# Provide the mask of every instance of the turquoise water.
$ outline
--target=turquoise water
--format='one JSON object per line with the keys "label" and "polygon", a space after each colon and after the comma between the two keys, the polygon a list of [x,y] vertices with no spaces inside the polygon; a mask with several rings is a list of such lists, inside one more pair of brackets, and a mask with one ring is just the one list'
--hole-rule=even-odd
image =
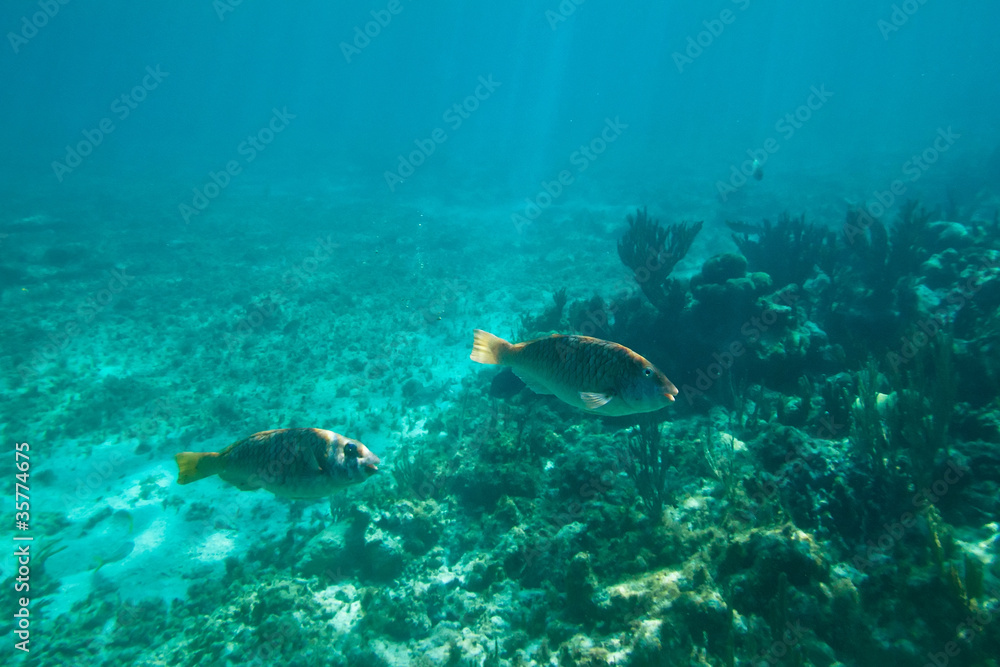
{"label": "turquoise water", "polygon": [[[820,7],[742,0],[689,3],[455,2],[296,3],[291,7],[222,0],[150,7],[38,0],[0,9],[3,93],[0,230],[0,422],[8,458],[3,655],[18,664],[565,665],[997,665],[1000,522],[1000,140],[995,3],[849,2]],[[470,361],[475,328],[515,342],[561,333],[619,342],[670,378],[677,396],[665,409],[607,417],[524,387],[531,374]],[[218,451],[259,431],[297,427],[325,428],[361,441],[382,460],[376,475],[320,501],[291,500],[209,479],[179,486],[175,453]],[[625,402],[628,372],[616,365],[613,379],[568,390]],[[552,359],[551,382],[596,361]]]}

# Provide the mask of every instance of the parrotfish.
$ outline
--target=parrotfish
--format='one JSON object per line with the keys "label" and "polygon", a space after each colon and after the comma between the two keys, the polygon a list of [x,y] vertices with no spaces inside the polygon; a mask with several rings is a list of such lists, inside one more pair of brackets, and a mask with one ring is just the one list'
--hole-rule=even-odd
{"label": "parrotfish", "polygon": [[653,364],[629,348],[616,343],[586,336],[572,335],[556,335],[514,344],[479,329],[474,331],[474,344],[470,359],[479,363],[507,366],[535,392],[541,394],[552,394],[570,405],[603,415],[618,416],[655,411],[675,400],[678,390]]}
{"label": "parrotfish", "polygon": [[183,452],[174,456],[179,467],[178,484],[187,484],[215,474],[242,490],[266,489],[278,496],[294,499],[316,499],[328,496],[344,488],[361,483],[377,472],[380,459],[361,442],[327,430],[312,428],[292,428],[264,431],[232,444],[219,452]]}
{"label": "parrotfish", "polygon": [[116,547],[110,548],[107,546],[103,549],[104,553],[95,554],[93,558],[94,567],[91,569],[95,572],[98,571],[105,565],[125,559],[134,551],[135,545],[134,541],[130,540],[123,541]]}

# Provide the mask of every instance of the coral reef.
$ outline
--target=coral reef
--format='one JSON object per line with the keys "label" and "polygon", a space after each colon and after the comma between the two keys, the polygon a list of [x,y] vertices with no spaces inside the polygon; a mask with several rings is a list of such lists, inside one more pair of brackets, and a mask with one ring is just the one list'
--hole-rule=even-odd
{"label": "coral reef", "polygon": [[836,234],[821,226],[805,222],[804,214],[794,218],[785,211],[774,224],[765,218],[759,225],[736,221],[727,221],[727,225],[734,231],[732,238],[752,269],[767,273],[779,288],[791,283],[802,285],[817,269],[830,276],[836,260]]}
{"label": "coral reef", "polygon": [[625,470],[634,483],[639,494],[651,517],[655,520],[661,515],[663,507],[669,498],[667,484],[669,452],[663,440],[659,425],[649,420],[645,420],[640,423],[639,427],[631,432],[628,439],[628,451],[625,457]]}
{"label": "coral reef", "polygon": [[684,258],[702,227],[703,222],[673,224],[665,228],[649,217],[646,207],[627,217],[629,228],[618,241],[618,255],[622,262],[632,270],[636,281],[651,304],[664,313],[670,313],[679,309],[683,302],[679,300],[684,293],[678,289],[677,282],[669,280],[669,276],[676,264]]}
{"label": "coral reef", "polygon": [[[366,283],[337,286],[363,268],[346,256],[336,275],[276,298],[266,284],[245,286],[222,299],[211,286],[187,295],[217,306],[217,318],[202,325],[212,339],[231,343],[224,351],[192,335],[178,335],[179,354],[162,363],[187,380],[158,384],[159,369],[136,363],[50,364],[48,385],[3,390],[15,429],[34,422],[51,438],[81,438],[71,463],[40,460],[32,482],[66,511],[37,513],[35,528],[49,543],[33,560],[34,624],[49,644],[22,664],[337,665],[824,665],[923,664],[931,656],[957,650],[966,664],[994,665],[1000,652],[1000,567],[995,553],[1000,542],[1000,402],[1000,257],[994,219],[943,219],[909,203],[891,227],[850,210],[844,239],[799,216],[735,228],[736,251],[706,257],[687,283],[670,275],[701,226],[660,227],[640,209],[619,243],[619,259],[641,280],[635,294],[622,294],[567,261],[547,292],[535,291],[533,275],[506,294],[472,285],[451,285],[440,299],[413,296],[413,312],[401,315],[399,286],[413,280],[420,291],[435,282],[374,252],[388,245],[415,252],[404,227],[368,242]],[[675,405],[645,418],[594,418],[549,397],[526,392],[494,368],[452,368],[467,356],[469,313],[493,298],[519,311],[525,335],[572,331],[621,341],[656,362],[682,390]],[[302,424],[322,420],[373,442],[387,469],[358,489],[312,505],[207,486],[195,497],[174,485],[168,454],[208,441],[218,444],[256,419]],[[124,508],[137,525],[128,554],[88,570],[57,541],[96,539]],[[54,419],[46,416],[47,391],[68,393],[76,372],[91,378]],[[142,362],[156,358],[162,320],[133,340]],[[75,254],[51,252],[53,266],[73,267]],[[602,275],[610,282],[621,268],[612,256]],[[377,311],[382,335],[363,335]],[[31,344],[11,329],[17,348]]]}
{"label": "coral reef", "polygon": [[754,315],[758,298],[772,292],[772,279],[765,273],[759,272],[747,275],[747,261],[742,255],[727,253],[709,258],[703,265],[700,272],[691,278],[690,289],[694,302],[691,307],[691,314],[702,332],[716,332],[727,326],[731,327],[733,321],[743,321]]}

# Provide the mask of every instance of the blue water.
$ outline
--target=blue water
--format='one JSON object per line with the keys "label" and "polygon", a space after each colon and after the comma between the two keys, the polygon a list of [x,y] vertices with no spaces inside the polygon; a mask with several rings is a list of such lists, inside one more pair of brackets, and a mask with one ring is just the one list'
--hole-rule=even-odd
{"label": "blue water", "polygon": [[[618,117],[629,129],[566,197],[584,198],[610,181],[630,195],[666,196],[672,183],[699,183],[707,190],[750,150],[776,134],[775,122],[806,102],[812,86],[826,86],[833,96],[781,149],[768,169],[795,190],[808,188],[811,171],[846,180],[838,195],[861,197],[884,169],[929,145],[938,127],[952,125],[964,138],[949,157],[989,153],[996,145],[995,108],[997,90],[990,2],[957,9],[929,1],[895,30],[892,4],[860,3],[818,9],[757,2],[696,3],[690,6],[582,3],[564,21],[557,3],[530,3],[513,11],[501,5],[430,7],[402,1],[386,26],[367,27],[375,38],[356,37],[383,5],[351,8],[305,3],[287,9],[196,3],[184,9],[113,7],[90,15],[72,3],[64,6],[31,39],[10,44],[2,65],[6,91],[3,134],[5,178],[55,186],[52,164],[104,118],[111,118],[115,131],[65,180],[71,189],[96,176],[175,180],[178,199],[231,159],[241,160],[236,146],[267,123],[273,108],[287,109],[296,119],[253,167],[252,179],[280,178],[306,190],[318,181],[347,182],[366,196],[387,197],[384,174],[437,126],[447,130],[448,140],[394,198],[447,197],[447,190],[478,190],[481,206],[511,206],[568,165],[568,155],[597,135],[605,119]],[[479,76],[492,76],[500,85],[457,130],[442,120],[443,112],[475,92]],[[169,73],[126,118],[112,110],[113,101],[142,83],[147,66]],[[5,9],[5,26],[16,35],[37,6]],[[721,33],[702,35],[703,52],[690,62],[676,58],[710,27]]]}
{"label": "blue water", "polygon": [[[530,328],[521,317],[541,315],[561,287],[572,301],[641,294],[614,250],[628,214],[645,205],[660,222],[705,221],[705,227],[674,274],[689,279],[712,254],[735,251],[726,221],[773,219],[787,211],[839,233],[848,207],[861,207],[890,227],[905,201],[918,200],[941,220],[966,224],[970,240],[950,278],[927,278],[920,306],[885,306],[898,321],[941,302],[968,267],[989,281],[1000,181],[999,6],[988,1],[785,3],[760,0],[482,3],[413,1],[260,3],[233,0],[151,3],[9,2],[0,11],[0,152],[0,283],[4,441],[32,444],[34,549],[58,548],[32,596],[30,654],[16,649],[16,621],[2,648],[30,664],[180,664],[240,664],[459,664],[458,659],[491,664],[545,664],[546,649],[569,664],[686,664],[692,645],[711,664],[759,664],[764,639],[738,640],[735,659],[696,622],[689,641],[657,655],[624,639],[668,618],[664,606],[637,612],[628,631],[608,619],[589,624],[552,613],[517,621],[518,607],[560,607],[569,559],[644,529],[641,523],[554,552],[553,578],[490,574],[494,584],[473,585],[476,558],[499,563],[505,501],[468,502],[475,480],[444,484],[480,428],[509,444],[535,429],[577,446],[591,436],[610,447],[633,425],[572,412],[513,414],[489,391],[494,372],[467,361],[474,327],[505,336],[580,328],[571,308],[559,327]],[[214,450],[257,431],[294,426],[328,427],[363,439],[386,462],[386,474],[325,504],[297,505],[211,482],[177,488],[173,453]],[[407,546],[399,571],[350,566],[333,579],[296,569],[321,531],[346,531],[359,504],[374,517],[405,495],[391,476],[396,460],[432,450],[436,509],[415,508],[449,525],[492,526],[479,537],[443,537],[436,555]],[[924,620],[911,636],[896,627],[853,654],[822,632],[826,649],[801,649],[794,664],[915,664],[945,636],[915,598],[899,592],[899,604]],[[649,315],[639,329],[612,328],[682,386],[735,338],[726,333],[673,362],[678,321]],[[816,392],[840,371],[853,374],[898,341],[835,339],[858,320],[827,322],[832,352],[800,370]],[[534,482],[526,488],[496,472],[529,534],[567,493],[547,476],[553,460],[532,452]],[[964,546],[995,572],[995,517],[987,507],[974,526],[945,513]],[[849,562],[850,548],[879,535],[818,522],[799,545],[825,543],[831,563]],[[296,613],[322,619],[272,652],[261,649],[261,623],[292,623]],[[992,295],[973,300],[975,326],[949,310],[958,340],[988,341]],[[719,594],[738,615],[732,637],[776,637],[729,587]],[[391,616],[372,600],[395,585],[401,598],[418,598],[416,581],[445,591]],[[229,621],[259,603],[264,588],[309,585],[239,628]],[[636,580],[669,566],[691,578],[699,563],[643,556],[627,573]],[[672,503],[695,512],[694,487],[710,473],[678,464],[687,492]],[[792,396],[782,370],[765,365],[746,377]],[[686,406],[680,414],[721,427],[719,412]],[[636,498],[625,472],[617,470],[616,503]],[[393,632],[392,624],[425,613],[429,628]],[[152,604],[128,634],[117,614]],[[386,544],[414,538],[395,523],[385,519]],[[715,331],[738,332],[745,316],[737,308]],[[964,657],[989,655],[987,644],[963,644]],[[602,463],[580,456],[580,468],[600,477]],[[193,637],[213,619],[225,636]],[[622,583],[597,564],[599,586]],[[347,546],[330,558],[369,558]],[[987,428],[966,440],[996,445]],[[15,577],[17,563],[8,555],[0,573]],[[808,618],[805,602],[780,604]],[[975,411],[990,401],[959,395]],[[183,631],[193,639],[187,648],[169,637]],[[820,597],[818,585],[788,596]],[[3,614],[19,603],[8,591]],[[346,636],[368,632],[362,647]]]}

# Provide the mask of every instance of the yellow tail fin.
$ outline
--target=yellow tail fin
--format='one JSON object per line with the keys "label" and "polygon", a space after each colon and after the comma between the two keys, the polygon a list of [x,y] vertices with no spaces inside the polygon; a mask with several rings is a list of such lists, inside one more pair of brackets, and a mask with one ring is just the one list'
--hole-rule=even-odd
{"label": "yellow tail fin", "polygon": [[179,469],[177,482],[182,485],[190,483],[218,473],[221,461],[217,452],[184,452],[174,455]]}
{"label": "yellow tail fin", "polygon": [[485,364],[501,364],[503,355],[512,347],[511,343],[494,335],[482,330],[476,329],[474,332],[474,341],[473,350],[470,357],[474,362]]}

